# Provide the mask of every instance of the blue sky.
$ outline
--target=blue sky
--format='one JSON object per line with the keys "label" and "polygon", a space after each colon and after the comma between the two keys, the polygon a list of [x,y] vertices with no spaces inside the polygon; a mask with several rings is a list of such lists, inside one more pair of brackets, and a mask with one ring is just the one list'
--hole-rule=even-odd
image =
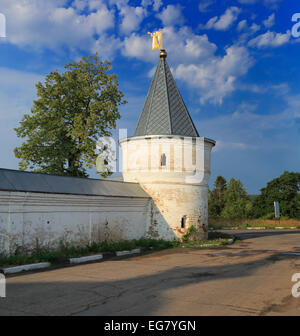
{"label": "blue sky", "polygon": [[300,39],[292,36],[292,15],[300,12],[300,2],[295,0],[196,0],[175,1],[149,0],[136,1],[118,0],[0,0],[0,12],[6,16],[6,38],[0,38],[0,167],[17,169],[18,163],[12,150],[21,143],[14,131],[23,114],[29,112],[35,95],[35,84],[52,70],[61,70],[65,64],[97,51],[102,58],[110,60],[117,75],[128,104],[120,109],[122,117],[118,124],[118,128],[128,128],[128,135],[132,135],[144,102],[158,58],[158,51],[151,51],[151,39],[146,32],[164,28],[164,46],[168,53],[167,60],[183,97],[200,135],[217,140],[217,145],[212,154],[212,168],[211,185],[217,175],[240,178],[250,193],[257,193],[269,180],[280,175],[284,170],[300,171],[300,69],[299,65]]}

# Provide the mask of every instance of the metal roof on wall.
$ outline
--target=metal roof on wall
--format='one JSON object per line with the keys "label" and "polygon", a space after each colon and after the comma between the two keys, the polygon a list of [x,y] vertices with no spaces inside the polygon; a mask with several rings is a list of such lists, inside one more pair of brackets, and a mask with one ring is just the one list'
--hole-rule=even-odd
{"label": "metal roof on wall", "polygon": [[149,196],[141,187],[138,183],[132,183],[98,179],[81,178],[73,177],[52,175],[40,173],[36,173],[13,170],[0,168],[0,190],[11,191],[33,192],[50,193],[86,195],[123,197],[134,197],[149,198]]}

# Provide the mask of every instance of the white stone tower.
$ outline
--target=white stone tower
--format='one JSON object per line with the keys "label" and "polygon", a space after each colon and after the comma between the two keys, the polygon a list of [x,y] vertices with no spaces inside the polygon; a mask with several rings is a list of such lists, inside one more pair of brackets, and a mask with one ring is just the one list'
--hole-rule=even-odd
{"label": "white stone tower", "polygon": [[166,60],[167,55],[165,50],[161,50],[159,62],[141,114],[133,137],[120,140],[122,151],[122,170],[124,182],[138,182],[151,197],[153,201],[149,210],[150,214],[147,225],[147,235],[150,237],[168,239],[181,238],[190,226],[196,227],[200,238],[207,238],[208,210],[208,181],[210,174],[210,160],[211,150],[216,141],[199,136],[176,85]]}

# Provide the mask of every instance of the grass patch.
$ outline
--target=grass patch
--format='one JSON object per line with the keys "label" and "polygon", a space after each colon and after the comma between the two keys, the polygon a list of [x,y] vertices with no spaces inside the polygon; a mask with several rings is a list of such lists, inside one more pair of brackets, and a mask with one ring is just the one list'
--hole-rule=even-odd
{"label": "grass patch", "polygon": [[[213,232],[209,232],[208,235],[208,239],[206,240],[192,240],[186,239],[179,245],[184,248],[207,248],[220,247],[225,245],[228,243],[228,239],[232,238],[232,236],[228,234],[215,231]],[[187,236],[190,237],[189,233]]]}
{"label": "grass patch", "polygon": [[66,262],[69,258],[75,258],[92,255],[97,253],[112,252],[127,250],[131,250],[137,248],[149,248],[151,247],[156,250],[175,248],[197,248],[216,247],[223,246],[231,236],[227,234],[218,232],[209,232],[208,240],[186,240],[182,242],[176,240],[170,241],[159,239],[161,240],[143,238],[138,240],[134,240],[115,242],[93,242],[92,244],[84,246],[75,246],[71,244],[61,242],[56,250],[38,247],[29,253],[23,253],[21,247],[16,247],[14,252],[11,256],[0,254],[0,268],[43,262],[48,262],[57,264]]}
{"label": "grass patch", "polygon": [[228,239],[225,239],[220,238],[212,240],[189,241],[191,242],[182,243],[182,246],[180,247],[187,248],[207,248],[220,247],[225,245],[228,241]]}
{"label": "grass patch", "polygon": [[23,253],[21,247],[16,247],[14,253],[11,255],[0,254],[0,268],[11,266],[16,266],[41,262],[60,263],[66,262],[70,258],[75,258],[92,255],[97,253],[121,251],[126,250],[130,250],[143,247],[147,248],[152,247],[155,249],[164,249],[179,246],[180,242],[176,241],[172,241],[149,239],[143,239],[115,242],[98,242],[100,243],[93,242],[92,244],[84,246],[77,246],[67,243],[60,243],[58,248],[55,250],[46,248],[38,247],[29,253]]}

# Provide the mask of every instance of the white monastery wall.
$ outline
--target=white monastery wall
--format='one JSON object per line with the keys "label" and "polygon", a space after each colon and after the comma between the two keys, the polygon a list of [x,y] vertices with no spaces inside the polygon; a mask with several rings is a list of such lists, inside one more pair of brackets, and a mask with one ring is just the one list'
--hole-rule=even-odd
{"label": "white monastery wall", "polygon": [[37,246],[43,246],[53,248],[57,247],[60,241],[69,242],[78,245],[84,245],[91,242],[97,242],[107,240],[138,239],[146,235],[146,223],[151,211],[151,200],[147,198],[131,197],[112,197],[77,195],[58,194],[27,192],[0,191],[0,251],[13,251],[17,246],[21,246],[29,250]]}

